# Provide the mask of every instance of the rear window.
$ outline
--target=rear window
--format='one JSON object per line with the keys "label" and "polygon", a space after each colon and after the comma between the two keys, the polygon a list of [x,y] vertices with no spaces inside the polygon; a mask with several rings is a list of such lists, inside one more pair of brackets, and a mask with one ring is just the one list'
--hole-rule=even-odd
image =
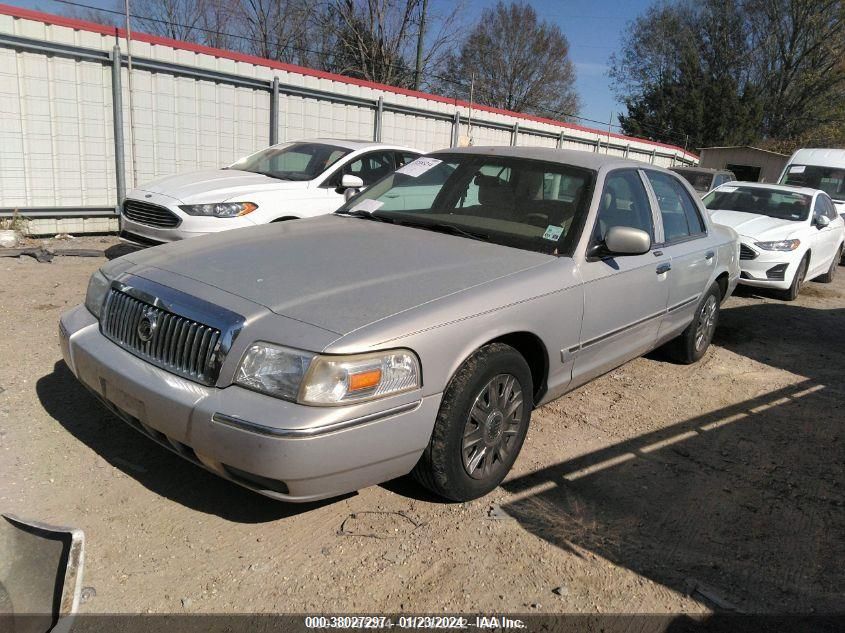
{"label": "rear window", "polygon": [[802,186],[822,190],[835,200],[845,201],[845,169],[841,168],[791,164],[787,169],[779,184]]}
{"label": "rear window", "polygon": [[689,170],[677,169],[673,169],[673,171],[681,176],[690,183],[695,190],[701,192],[706,192],[710,190],[713,177],[713,173],[703,173]]}
{"label": "rear window", "polygon": [[801,221],[808,219],[812,199],[810,195],[794,192],[786,192],[756,187],[745,187],[725,186],[705,196],[703,201],[708,210],[721,210],[735,211],[763,215],[779,219]]}

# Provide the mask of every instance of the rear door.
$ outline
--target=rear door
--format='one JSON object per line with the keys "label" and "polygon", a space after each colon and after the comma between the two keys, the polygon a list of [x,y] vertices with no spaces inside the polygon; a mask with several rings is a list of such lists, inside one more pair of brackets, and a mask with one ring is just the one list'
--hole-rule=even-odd
{"label": "rear door", "polygon": [[660,339],[666,339],[682,330],[692,319],[702,293],[706,290],[714,271],[716,263],[716,250],[708,236],[705,223],[688,189],[673,175],[652,170],[646,170],[647,179],[655,202],[658,207],[661,227],[659,242],[655,248],[671,258],[671,270],[668,275],[668,310],[660,331]]}
{"label": "rear door", "polygon": [[[587,257],[580,267],[585,289],[584,318],[573,370],[573,380],[580,384],[650,350],[654,345],[667,304],[670,261],[669,254],[654,249],[642,255],[596,258]],[[640,170],[627,168],[610,172],[605,178],[596,218],[587,251],[602,240],[611,226],[627,226],[644,230],[655,238],[654,214]]]}

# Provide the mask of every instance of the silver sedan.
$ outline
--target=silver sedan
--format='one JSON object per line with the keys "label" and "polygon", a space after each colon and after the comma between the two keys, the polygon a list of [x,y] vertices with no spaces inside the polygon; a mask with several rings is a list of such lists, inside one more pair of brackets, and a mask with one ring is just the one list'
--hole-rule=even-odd
{"label": "silver sedan", "polygon": [[670,171],[649,165],[585,152],[523,148],[448,149],[424,156],[382,179],[331,216],[244,229],[148,249],[112,261],[92,276],[85,303],[62,315],[60,327],[64,358],[76,377],[124,421],[182,457],[262,494],[287,501],[306,501],[333,496],[408,474],[444,498],[465,501],[488,493],[503,480],[520,452],[533,409],[621,364],[661,345],[681,363],[695,362],[706,352],[716,327],[721,302],[734,290],[739,274],[737,235],[729,228],[712,225],[690,186]]}

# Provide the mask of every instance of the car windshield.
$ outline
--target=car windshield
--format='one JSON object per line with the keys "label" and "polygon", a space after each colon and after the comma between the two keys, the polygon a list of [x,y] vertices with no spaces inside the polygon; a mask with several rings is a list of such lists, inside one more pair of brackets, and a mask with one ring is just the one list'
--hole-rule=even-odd
{"label": "car windshield", "polygon": [[781,180],[781,184],[801,186],[822,190],[835,200],[840,201],[845,201],[845,169],[829,167],[791,164]]}
{"label": "car windshield", "polygon": [[706,192],[710,190],[713,177],[713,173],[704,173],[690,170],[674,169],[675,173],[679,174],[691,184],[696,191],[702,192]]}
{"label": "car windshield", "polygon": [[463,154],[438,154],[417,159],[381,180],[348,202],[336,213],[358,215],[429,230],[439,231],[523,249],[558,255],[569,255],[582,228],[592,191],[595,173],[583,168],[534,160]]}
{"label": "car windshield", "polygon": [[728,210],[763,215],[779,219],[795,221],[802,221],[808,219],[812,196],[803,193],[782,191],[757,187],[746,187],[726,186],[712,192],[702,200],[708,210]]}
{"label": "car windshield", "polygon": [[243,158],[230,166],[229,169],[257,173],[281,180],[302,181],[312,180],[321,174],[343,157],[351,152],[350,149],[323,143],[292,143],[281,146],[273,146]]}

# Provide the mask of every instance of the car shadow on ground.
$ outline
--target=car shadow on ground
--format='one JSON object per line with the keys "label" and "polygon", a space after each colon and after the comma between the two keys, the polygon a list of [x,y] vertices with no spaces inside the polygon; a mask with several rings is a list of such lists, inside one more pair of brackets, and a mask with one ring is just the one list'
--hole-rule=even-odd
{"label": "car shadow on ground", "polygon": [[845,509],[842,498],[845,450],[841,415],[836,409],[842,398],[825,393],[825,387],[808,380],[563,462],[505,483],[503,488],[518,497],[502,507],[528,531],[577,556],[589,551],[679,592],[691,595],[717,609],[751,612],[826,613],[845,611],[842,587],[845,582]]}
{"label": "car shadow on ground", "polygon": [[111,465],[137,481],[153,492],[197,511],[216,515],[227,520],[240,523],[261,523],[287,518],[337,501],[346,497],[308,504],[285,503],[260,495],[221,478],[183,459],[149,439],[106,410],[77,380],[63,361],[58,361],[52,373],[37,380],[36,392],[46,411],[70,433]]}
{"label": "car shadow on ground", "polygon": [[797,384],[772,390],[739,403],[696,414],[683,421],[505,482],[502,486],[516,497],[503,508],[528,531],[578,556],[588,551],[673,589],[696,597],[716,610],[773,613],[845,613],[845,494],[845,390],[840,385],[845,356],[845,311],[812,309],[789,303],[740,306],[724,310],[715,343],[731,351],[803,377]]}

